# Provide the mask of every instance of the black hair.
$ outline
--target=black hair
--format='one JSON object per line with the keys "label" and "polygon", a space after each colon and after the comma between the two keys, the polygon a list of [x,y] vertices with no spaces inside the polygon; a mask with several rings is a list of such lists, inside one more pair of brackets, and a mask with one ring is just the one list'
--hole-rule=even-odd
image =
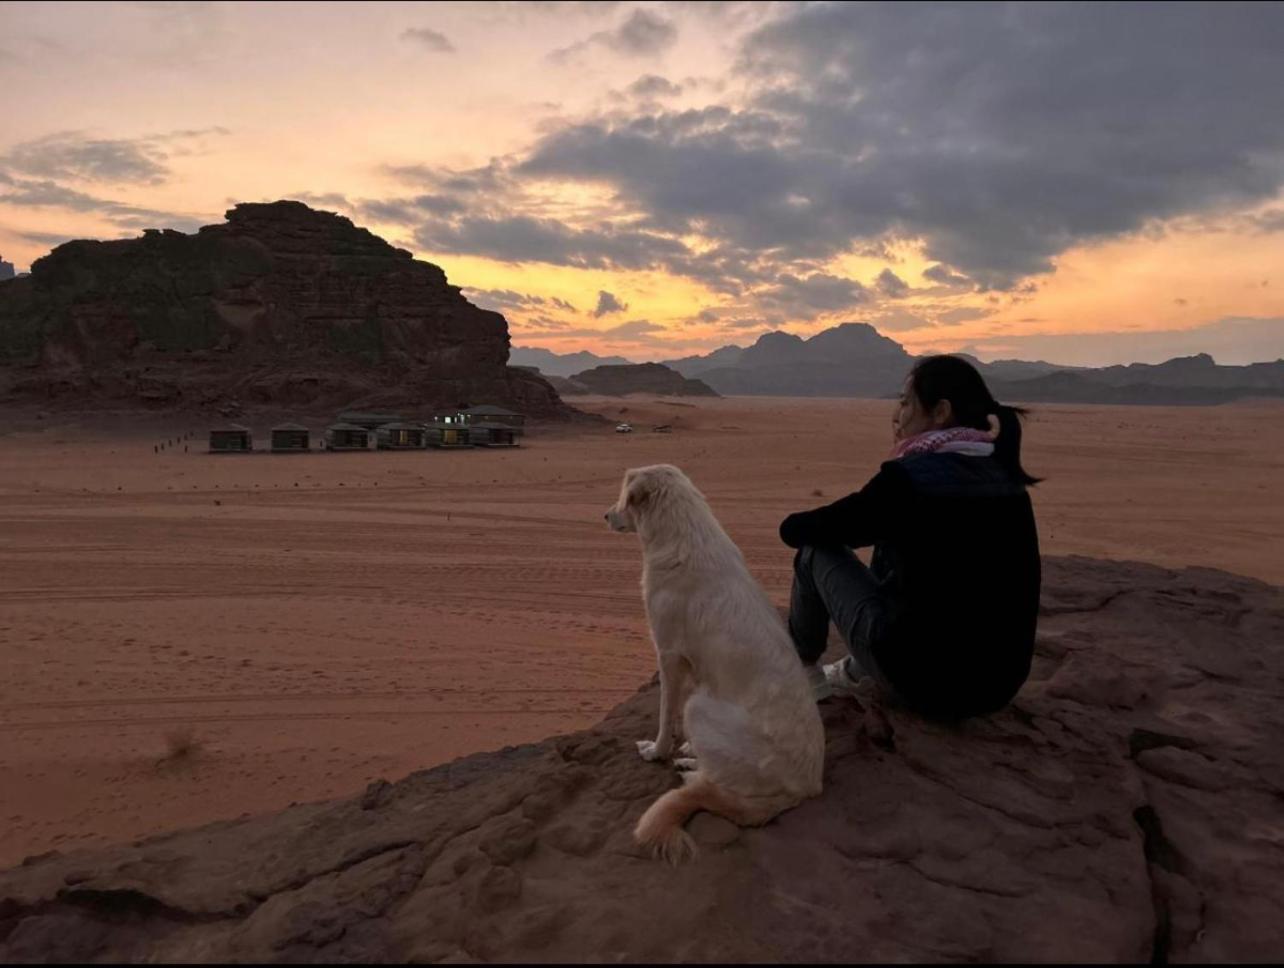
{"label": "black hair", "polygon": [[995,400],[978,370],[964,358],[948,355],[936,355],[921,358],[910,372],[910,388],[926,412],[931,411],[942,399],[950,401],[955,425],[986,431],[990,430],[989,415],[998,417],[999,432],[995,442],[995,458],[1023,485],[1037,484],[1041,479],[1030,476],[1021,466],[1020,455],[1022,432],[1020,419],[1028,412],[1021,408],[1001,404]]}

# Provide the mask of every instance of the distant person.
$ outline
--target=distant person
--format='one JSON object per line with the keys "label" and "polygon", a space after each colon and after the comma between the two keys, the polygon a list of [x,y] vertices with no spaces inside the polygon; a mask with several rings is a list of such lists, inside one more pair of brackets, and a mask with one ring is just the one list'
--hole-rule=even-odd
{"label": "distant person", "polygon": [[[996,402],[978,371],[964,359],[940,354],[920,360],[908,375],[893,417],[894,448],[876,475],[859,491],[822,508],[789,515],[780,526],[781,540],[797,550],[788,626],[796,648],[809,673],[817,699],[851,694],[865,675],[910,709],[930,717],[952,719],[988,714],[1007,705],[1027,679],[1031,662],[1040,595],[1040,561],[1035,519],[1026,487],[1038,482],[1021,468],[1021,410]],[[838,662],[819,667],[832,619],[851,653]],[[851,549],[874,545],[871,567],[864,566]],[[989,417],[997,417],[998,435],[992,435]]]}

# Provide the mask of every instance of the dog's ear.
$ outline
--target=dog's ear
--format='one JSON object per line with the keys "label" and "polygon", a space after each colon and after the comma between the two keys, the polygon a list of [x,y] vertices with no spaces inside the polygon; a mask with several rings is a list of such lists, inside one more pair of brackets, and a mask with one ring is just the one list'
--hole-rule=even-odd
{"label": "dog's ear", "polygon": [[631,472],[626,482],[625,501],[625,506],[640,509],[645,508],[653,492],[652,482],[645,473]]}

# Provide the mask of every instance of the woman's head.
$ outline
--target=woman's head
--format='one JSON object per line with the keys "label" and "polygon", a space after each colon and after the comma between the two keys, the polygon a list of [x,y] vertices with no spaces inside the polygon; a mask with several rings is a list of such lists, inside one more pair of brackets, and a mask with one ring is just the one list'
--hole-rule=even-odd
{"label": "woman's head", "polygon": [[930,430],[952,427],[966,427],[987,431],[991,430],[990,415],[998,419],[999,432],[995,442],[995,457],[1026,485],[1036,483],[1039,479],[1030,477],[1020,465],[1021,426],[1019,417],[1025,415],[1025,410],[1000,404],[993,397],[979,372],[964,358],[946,355],[924,357],[917,362],[906,379],[899,403],[893,417],[894,435],[898,441]]}

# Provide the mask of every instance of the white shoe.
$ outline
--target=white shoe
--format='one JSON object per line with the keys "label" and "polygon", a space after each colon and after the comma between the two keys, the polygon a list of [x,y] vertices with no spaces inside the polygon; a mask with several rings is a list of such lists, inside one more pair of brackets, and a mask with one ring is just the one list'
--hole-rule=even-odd
{"label": "white shoe", "polygon": [[861,682],[852,676],[848,666],[849,656],[836,662],[823,665],[812,665],[807,668],[808,679],[812,687],[814,699],[818,702],[834,696],[856,696]]}

